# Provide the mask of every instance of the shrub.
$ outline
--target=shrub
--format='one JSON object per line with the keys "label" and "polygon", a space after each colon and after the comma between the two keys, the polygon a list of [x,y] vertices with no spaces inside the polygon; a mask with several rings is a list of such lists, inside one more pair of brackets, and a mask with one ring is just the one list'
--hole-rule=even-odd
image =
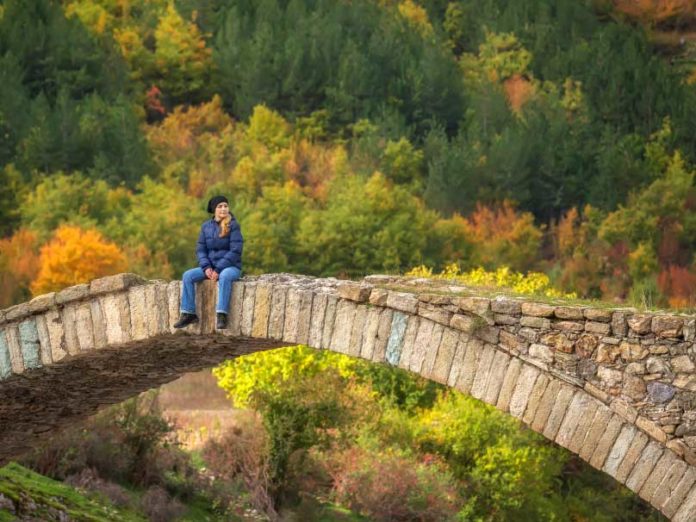
{"label": "shrub", "polygon": [[339,455],[333,471],[334,487],[334,495],[337,501],[366,516],[375,521],[437,521],[454,520],[462,500],[457,490],[455,480],[438,460],[428,456],[421,463],[412,457],[389,452],[369,451],[355,447]]}
{"label": "shrub", "polygon": [[151,522],[169,522],[182,516],[185,510],[184,506],[176,499],[172,499],[166,491],[159,486],[151,486],[143,496],[141,500],[141,508]]}

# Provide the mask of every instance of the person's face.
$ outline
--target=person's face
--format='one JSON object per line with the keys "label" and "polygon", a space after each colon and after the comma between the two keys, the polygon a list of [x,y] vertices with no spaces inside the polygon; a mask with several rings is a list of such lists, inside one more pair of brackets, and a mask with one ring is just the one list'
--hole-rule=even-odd
{"label": "person's face", "polygon": [[218,222],[219,221],[225,218],[229,213],[229,208],[228,203],[224,202],[222,202],[217,205],[215,209],[215,218]]}

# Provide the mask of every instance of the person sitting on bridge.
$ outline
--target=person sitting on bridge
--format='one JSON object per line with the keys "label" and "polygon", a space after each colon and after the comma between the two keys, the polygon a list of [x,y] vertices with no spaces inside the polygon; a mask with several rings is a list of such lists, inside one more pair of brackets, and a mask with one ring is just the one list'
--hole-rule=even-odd
{"label": "person sitting on bridge", "polygon": [[204,222],[201,228],[196,248],[199,267],[187,270],[183,275],[183,286],[179,320],[174,324],[174,328],[182,328],[198,321],[195,302],[195,283],[207,279],[218,282],[218,296],[216,308],[216,329],[224,329],[227,325],[227,318],[233,282],[241,277],[243,240],[239,224],[230,211],[227,197],[219,195],[210,199],[206,210],[215,217]]}

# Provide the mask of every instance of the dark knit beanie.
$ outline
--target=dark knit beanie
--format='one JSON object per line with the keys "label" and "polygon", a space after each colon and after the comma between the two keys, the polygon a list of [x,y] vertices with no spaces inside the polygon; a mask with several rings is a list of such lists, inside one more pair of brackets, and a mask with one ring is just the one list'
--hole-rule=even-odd
{"label": "dark knit beanie", "polygon": [[219,204],[224,202],[229,204],[229,203],[226,197],[221,195],[217,195],[219,196],[215,196],[209,200],[207,208],[208,213],[214,214],[216,208]]}

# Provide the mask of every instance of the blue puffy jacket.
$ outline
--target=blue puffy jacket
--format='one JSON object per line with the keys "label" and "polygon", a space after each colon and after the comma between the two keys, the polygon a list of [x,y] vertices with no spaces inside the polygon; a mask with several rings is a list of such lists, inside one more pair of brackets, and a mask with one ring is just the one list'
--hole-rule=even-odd
{"label": "blue puffy jacket", "polygon": [[230,225],[230,231],[228,235],[224,237],[219,237],[220,233],[220,225],[213,219],[204,222],[201,228],[196,248],[196,253],[199,265],[204,271],[210,267],[219,273],[226,268],[233,266],[242,269],[242,261],[243,239],[240,227],[236,219],[233,216]]}

